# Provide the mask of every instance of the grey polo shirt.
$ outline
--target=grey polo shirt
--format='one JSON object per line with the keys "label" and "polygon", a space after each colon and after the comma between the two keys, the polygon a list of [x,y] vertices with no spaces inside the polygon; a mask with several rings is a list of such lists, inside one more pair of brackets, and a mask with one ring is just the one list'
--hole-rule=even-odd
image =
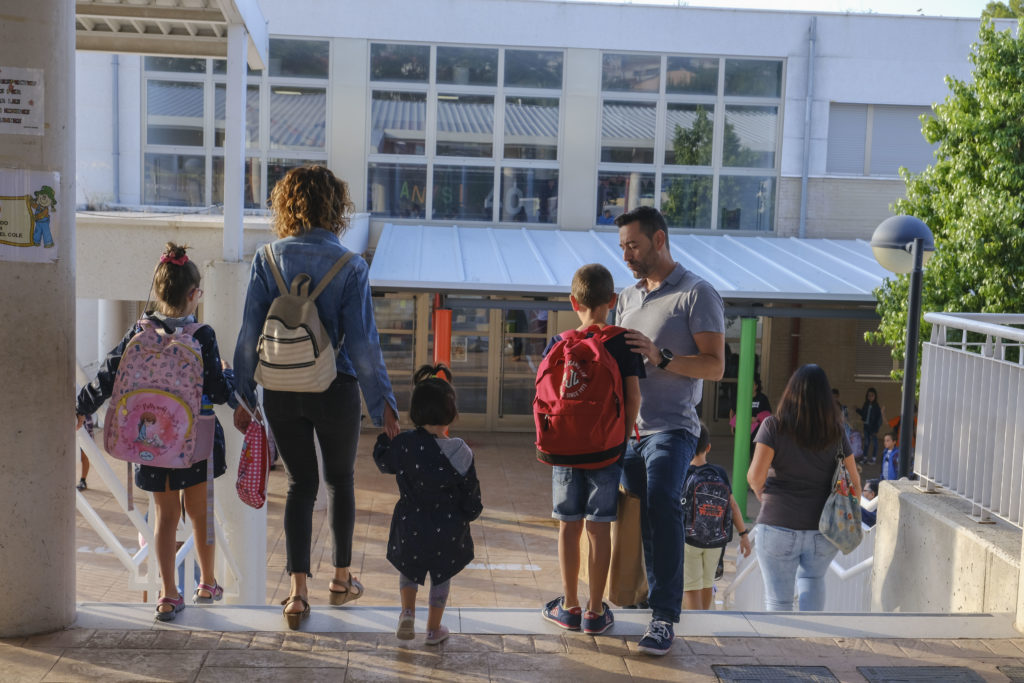
{"label": "grey polo shirt", "polygon": [[[618,299],[616,314],[616,325],[638,330],[653,340],[659,348],[667,348],[677,356],[695,355],[699,351],[692,334],[705,332],[724,333],[724,304],[718,292],[707,282],[676,263],[675,268],[657,290],[647,292],[643,280],[621,292]],[[699,435],[700,425],[695,407],[702,397],[702,380],[659,369],[652,363],[640,383],[642,401],[637,425],[642,435],[683,428],[694,435]]]}

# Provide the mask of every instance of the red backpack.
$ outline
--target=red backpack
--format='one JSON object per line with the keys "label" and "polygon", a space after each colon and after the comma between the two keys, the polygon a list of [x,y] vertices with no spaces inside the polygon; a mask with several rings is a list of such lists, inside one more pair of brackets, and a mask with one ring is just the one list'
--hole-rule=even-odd
{"label": "red backpack", "polygon": [[536,393],[533,403],[536,432],[537,459],[548,464],[586,469],[599,469],[617,461],[623,452],[626,437],[622,378],[617,363],[605,347],[606,341],[626,331],[622,327],[608,326],[601,328],[594,326],[582,331],[572,330],[560,334],[561,339],[552,347],[539,366],[536,381]]}

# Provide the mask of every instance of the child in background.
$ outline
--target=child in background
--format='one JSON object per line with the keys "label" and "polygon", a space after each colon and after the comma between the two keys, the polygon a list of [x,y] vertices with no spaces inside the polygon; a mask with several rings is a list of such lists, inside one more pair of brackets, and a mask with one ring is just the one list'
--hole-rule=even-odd
{"label": "child in background", "polygon": [[[210,603],[223,597],[223,588],[217,583],[214,573],[215,545],[207,543],[207,461],[203,460],[187,468],[175,469],[141,465],[135,465],[135,486],[153,493],[155,505],[155,549],[162,585],[162,595],[157,602],[155,618],[161,621],[172,621],[185,605],[175,581],[176,532],[183,504],[192,524],[194,544],[202,578],[192,599],[196,603]],[[195,316],[202,295],[200,270],[187,256],[186,247],[168,243],[154,272],[153,289],[157,311],[146,313],[143,319],[169,334],[196,321]],[[221,360],[214,330],[207,324],[195,330],[193,336],[202,348],[203,380],[202,394],[213,404],[233,403],[233,375]],[[110,397],[121,358],[132,339],[143,329],[140,321],[131,328],[119,344],[108,354],[95,379],[78,394],[76,416],[78,429]],[[226,471],[224,434],[220,424],[216,421],[213,451],[215,477]]]}
{"label": "child in background", "polygon": [[[611,611],[603,600],[611,556],[610,527],[617,516],[618,490],[622,467],[621,458],[629,434],[633,431],[640,404],[639,378],[644,376],[643,356],[631,352],[621,332],[602,341],[605,349],[615,362],[622,381],[622,403],[625,415],[625,432],[615,436],[621,439],[621,448],[612,457],[612,463],[593,469],[570,464],[571,458],[545,455],[538,450],[538,456],[552,465],[553,517],[559,520],[558,554],[564,593],[546,604],[542,612],[543,618],[567,630],[582,630],[590,635],[602,633],[612,626],[614,619]],[[590,264],[578,269],[572,280],[570,301],[581,323],[577,331],[588,331],[588,337],[606,325],[609,312],[616,304],[613,276],[605,267],[598,264]],[[584,528],[584,520],[590,543],[588,563],[590,595],[585,613],[577,599],[580,563],[580,538]],[[546,357],[563,338],[557,334],[543,353]],[[619,398],[608,394],[599,400],[610,402]],[[608,425],[592,424],[591,429],[610,429]],[[586,385],[586,380],[581,378],[577,385]]]}
{"label": "child in background", "polygon": [[392,441],[382,432],[372,453],[380,472],[396,475],[400,497],[394,508],[388,543],[387,558],[400,573],[399,585],[402,609],[396,633],[401,641],[415,638],[415,609],[418,586],[424,584],[429,573],[431,581],[425,644],[436,645],[448,638],[449,629],[440,623],[450,590],[450,580],[474,558],[474,547],[469,524],[482,512],[481,495],[471,450],[462,439],[446,437],[446,429],[458,416],[454,387],[438,374],[452,376],[446,367],[424,365],[415,373],[410,415],[416,429],[400,433]]}
{"label": "child in background", "polygon": [[875,464],[878,450],[878,432],[882,424],[882,409],[877,400],[877,393],[874,387],[869,387],[865,393],[864,405],[856,411],[863,421],[863,454],[870,464]]}
{"label": "child in background", "polygon": [[[870,479],[863,485],[862,496],[863,501],[871,501],[876,500],[880,479]],[[876,524],[877,516],[877,508],[868,509],[862,504],[861,511],[862,523],[868,527],[872,527]]]}
{"label": "child in background", "polygon": [[895,480],[899,479],[899,452],[896,446],[896,437],[891,433],[884,434],[884,449],[882,455],[882,465],[880,478],[883,480]]}
{"label": "child in background", "polygon": [[[713,594],[713,584],[720,559],[724,553],[725,546],[715,547],[698,547],[688,543],[684,555],[684,587],[683,608],[691,610],[711,610]],[[685,500],[691,500],[694,494],[694,483],[704,469],[712,470],[725,483],[726,487],[730,487],[728,475],[722,467],[707,462],[707,456],[711,446],[708,428],[702,423],[694,457],[691,461],[683,494]],[[750,556],[751,545],[743,518],[736,500],[730,493],[729,502],[732,512],[732,524],[740,537],[740,550],[745,558]]]}
{"label": "child in background", "polygon": [[[76,488],[79,492],[87,489],[87,479],[90,468],[90,463],[88,457],[83,449],[80,449],[81,476]],[[91,415],[84,417],[83,426],[90,438],[94,438],[94,433],[95,423]]]}

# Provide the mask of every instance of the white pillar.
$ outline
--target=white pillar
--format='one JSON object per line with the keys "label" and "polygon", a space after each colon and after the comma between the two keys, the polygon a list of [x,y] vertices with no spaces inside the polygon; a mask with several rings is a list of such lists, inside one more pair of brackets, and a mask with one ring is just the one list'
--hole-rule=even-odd
{"label": "white pillar", "polygon": [[0,168],[60,173],[52,231],[59,257],[54,263],[0,262],[0,348],[8,350],[0,364],[0,384],[8,400],[0,414],[0,638],[57,630],[71,624],[75,615],[75,530],[74,485],[76,460],[73,428],[75,332],[74,266],[75,258],[74,206],[75,202],[75,66],[74,3],[61,0],[4,3],[0,32],[0,66],[39,69],[43,71],[45,135],[0,134]]}
{"label": "white pillar", "polygon": [[127,312],[125,302],[117,300],[101,299],[98,306],[98,312],[95,330],[97,338],[98,354],[97,360],[102,361],[108,352],[116,346],[134,321]]}
{"label": "white pillar", "polygon": [[244,26],[239,24],[228,24],[228,57],[226,89],[224,178],[223,199],[224,205],[223,256],[227,262],[239,262],[243,253],[243,194],[245,151],[246,111],[246,77],[248,34]]}
{"label": "white pillar", "polygon": [[[217,577],[225,576],[224,553],[230,551],[242,570],[243,576],[237,578],[239,595],[238,604],[266,605],[266,548],[267,524],[266,505],[258,511],[242,504],[234,490],[243,436],[233,427],[232,412],[228,406],[217,406],[216,411],[226,436],[227,472],[217,480],[216,491],[217,506],[221,509],[223,528],[229,548],[218,548]],[[249,263],[217,261],[205,265],[203,283],[204,293],[204,321],[212,326],[216,332],[222,358],[229,361],[233,358],[236,339],[240,328],[249,269]]]}

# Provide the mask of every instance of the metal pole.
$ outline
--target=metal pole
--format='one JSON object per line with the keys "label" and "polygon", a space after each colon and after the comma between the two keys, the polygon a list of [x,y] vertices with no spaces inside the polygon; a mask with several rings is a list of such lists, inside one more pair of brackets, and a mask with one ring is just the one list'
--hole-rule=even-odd
{"label": "metal pole", "polygon": [[755,355],[757,318],[744,318],[741,321],[740,355],[737,382],[736,420],[734,442],[734,457],[732,477],[734,497],[744,518],[747,519],[747,495],[746,476],[750,461],[750,434]]}
{"label": "metal pole", "polygon": [[910,460],[913,449],[914,417],[914,407],[916,391],[917,364],[919,332],[921,312],[921,297],[923,266],[923,240],[917,237],[912,244],[911,250],[914,265],[911,273],[908,306],[908,315],[902,402],[900,423],[898,475],[901,479],[910,475]]}

